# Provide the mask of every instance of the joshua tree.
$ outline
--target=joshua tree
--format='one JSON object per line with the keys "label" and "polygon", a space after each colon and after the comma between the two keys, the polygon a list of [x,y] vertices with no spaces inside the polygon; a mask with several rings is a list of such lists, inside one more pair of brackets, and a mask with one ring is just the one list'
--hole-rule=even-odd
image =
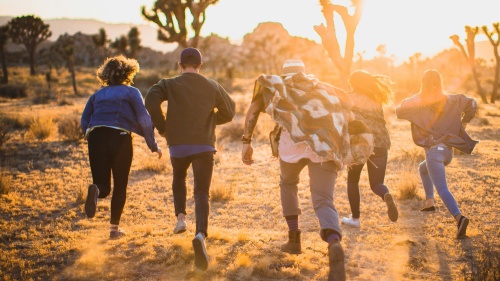
{"label": "joshua tree", "polygon": [[[354,37],[355,32],[362,15],[364,6],[364,0],[350,0],[355,10],[351,16],[349,13],[347,7],[344,6],[331,4],[329,0],[320,0],[323,15],[326,21],[326,26],[322,24],[314,27],[315,30],[322,39],[322,43],[332,61],[339,70],[341,82],[342,82],[347,86],[346,81],[350,74],[354,51],[354,46],[355,42]],[[346,30],[345,52],[343,57],[341,53],[337,36],[334,18],[334,12],[338,13],[341,17]]]}
{"label": "joshua tree", "polygon": [[6,53],[5,46],[9,38],[8,33],[8,28],[5,24],[4,26],[0,26],[0,60],[2,65],[3,77],[1,83],[3,84],[7,84],[8,82],[8,71],[6,62],[5,53]]}
{"label": "joshua tree", "polygon": [[116,50],[120,54],[127,56],[128,40],[128,39],[125,35],[121,35],[120,37],[115,39],[115,41],[110,44],[110,47]]}
{"label": "joshua tree", "polygon": [[463,55],[466,59],[473,74],[474,79],[477,87],[478,93],[484,103],[488,103],[486,96],[481,86],[478,73],[476,68],[475,55],[475,37],[479,30],[478,26],[473,28],[469,26],[465,26],[466,36],[467,52],[460,41],[459,36],[455,34],[449,37],[453,42],[460,50]]}
{"label": "joshua tree", "polygon": [[66,65],[71,74],[73,87],[75,95],[78,95],[77,87],[76,82],[75,61],[74,56],[75,52],[74,37],[66,33],[60,36],[52,47],[52,50],[63,58],[66,63]]}
{"label": "joshua tree", "polygon": [[[495,58],[495,72],[493,89],[491,94],[490,101],[491,103],[495,103],[497,93],[499,84],[500,82],[500,57],[499,53],[498,48],[500,44],[500,23],[494,23],[493,25],[493,29],[495,29],[491,32],[489,31],[487,26],[483,26],[482,29],[485,34],[488,38],[493,47],[494,54]],[[496,42],[493,38],[496,33]]]}
{"label": "joshua tree", "polygon": [[136,58],[138,50],[142,49],[140,35],[140,33],[137,27],[132,27],[129,32],[128,35],[129,55],[129,57],[134,58]]}
{"label": "joshua tree", "polygon": [[107,54],[107,46],[109,42],[109,40],[106,32],[104,28],[100,28],[98,34],[96,34],[92,35],[92,39],[93,41],[95,46],[99,49],[100,55],[100,61],[102,62],[105,58]]}
{"label": "joshua tree", "polygon": [[[199,42],[200,31],[206,19],[205,11],[208,6],[216,4],[219,0],[156,0],[151,10],[152,11],[147,11],[144,5],[142,8],[142,15],[148,20],[158,25],[158,40],[170,43],[176,42],[182,47],[192,46],[193,47],[197,47]],[[189,43],[188,41],[185,10],[188,9],[192,15],[193,19],[191,26],[194,31],[194,35],[191,41]],[[163,17],[159,15],[163,13]],[[160,18],[165,18],[164,21]]]}
{"label": "joshua tree", "polygon": [[44,23],[41,18],[31,15],[30,15],[13,18],[8,24],[9,34],[15,44],[23,44],[26,48],[29,56],[30,70],[30,75],[35,75],[35,55],[38,44],[50,37],[52,34],[49,29],[49,25]]}

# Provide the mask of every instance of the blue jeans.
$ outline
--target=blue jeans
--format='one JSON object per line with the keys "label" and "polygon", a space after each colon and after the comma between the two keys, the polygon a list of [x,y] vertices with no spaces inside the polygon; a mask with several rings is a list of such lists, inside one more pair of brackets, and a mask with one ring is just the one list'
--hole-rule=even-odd
{"label": "blue jeans", "polygon": [[207,237],[209,210],[209,192],[211,183],[214,164],[214,156],[215,152],[210,151],[196,154],[181,158],[177,158],[171,157],[171,161],[173,170],[173,180],[172,185],[174,201],[175,214],[176,216],[181,213],[186,214],[186,201],[187,191],[186,184],[187,170],[192,163],[192,167],[194,180],[194,194],[195,206],[196,228],[196,234],[202,232]]}
{"label": "blue jeans", "polygon": [[333,202],[334,190],[338,169],[336,165],[333,161],[329,161],[321,163],[315,163],[307,159],[302,159],[297,163],[292,163],[286,162],[280,159],[280,188],[281,202],[283,210],[283,217],[302,214],[299,205],[298,190],[299,176],[304,167],[307,166],[309,171],[311,197],[313,206],[321,228],[320,235],[323,240],[327,241],[326,234],[328,230],[333,230],[341,236],[342,233],[339,222],[338,213]]}
{"label": "blue jeans", "polygon": [[434,191],[433,187],[435,186],[438,193],[448,210],[454,217],[461,214],[456,201],[448,188],[446,178],[445,167],[450,163],[453,158],[453,152],[452,148],[439,144],[425,150],[426,160],[419,164],[419,169],[420,177],[421,177],[427,199],[434,199]]}

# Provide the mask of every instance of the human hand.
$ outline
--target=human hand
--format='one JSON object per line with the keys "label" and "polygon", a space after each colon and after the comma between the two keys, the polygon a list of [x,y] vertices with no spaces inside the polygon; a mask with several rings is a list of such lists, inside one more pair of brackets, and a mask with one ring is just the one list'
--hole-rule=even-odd
{"label": "human hand", "polygon": [[155,153],[159,154],[158,155],[158,159],[161,159],[162,157],[162,152],[161,148],[158,147],[158,149]]}
{"label": "human hand", "polygon": [[253,153],[253,148],[251,144],[251,143],[247,144],[243,144],[242,151],[242,162],[247,165],[250,165],[254,163],[254,160],[252,159]]}

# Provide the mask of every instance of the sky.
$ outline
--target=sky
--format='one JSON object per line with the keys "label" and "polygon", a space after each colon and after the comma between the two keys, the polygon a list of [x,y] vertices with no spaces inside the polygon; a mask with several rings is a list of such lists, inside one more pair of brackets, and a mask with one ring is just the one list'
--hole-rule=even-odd
{"label": "sky", "polygon": [[[365,10],[357,29],[355,37],[356,41],[355,53],[362,51],[367,59],[377,54],[376,50],[379,45],[386,45],[387,55],[404,60],[418,52],[425,57],[431,56],[442,50],[454,47],[449,37],[455,33],[465,40],[464,25],[477,26],[487,25],[492,29],[492,23],[500,21],[500,0],[366,0]],[[202,35],[213,33],[229,38],[234,42],[240,42],[245,34],[251,32],[261,22],[281,22],[292,36],[304,37],[320,42],[320,37],[314,32],[314,26],[325,22],[318,0],[220,0],[217,4],[209,7],[206,14],[207,18],[202,30]],[[0,0],[0,16],[15,16],[33,14],[45,19],[69,18],[92,19],[113,23],[151,24],[144,20],[140,13],[140,7],[144,5],[149,8],[153,5],[154,0],[87,0],[83,1],[67,0]],[[340,17],[336,16],[337,29],[342,46],[344,41],[343,26]],[[350,2],[346,0],[332,0],[333,3],[348,6]],[[485,35],[477,35],[476,41],[486,40]]]}

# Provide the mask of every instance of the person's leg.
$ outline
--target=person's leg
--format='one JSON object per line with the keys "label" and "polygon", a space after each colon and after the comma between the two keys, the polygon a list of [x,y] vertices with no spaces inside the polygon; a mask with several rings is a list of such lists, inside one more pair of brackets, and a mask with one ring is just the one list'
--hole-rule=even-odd
{"label": "person's leg", "polygon": [[196,215],[196,234],[202,232],[206,237],[207,235],[209,211],[210,207],[209,205],[210,187],[212,178],[214,163],[214,152],[206,152],[193,155],[192,165],[194,181],[195,217]]}
{"label": "person's leg", "polygon": [[354,165],[348,168],[347,183],[347,188],[348,198],[352,215],[352,219],[357,220],[360,218],[360,198],[359,183],[360,177],[364,164],[359,165]]}
{"label": "person's leg", "polygon": [[116,132],[110,133],[111,142],[109,143],[112,154],[113,191],[111,201],[111,216],[110,223],[113,225],[119,225],[120,219],[125,205],[126,199],[128,180],[131,165],[133,157],[133,151],[132,138],[130,134],[115,130]]}
{"label": "person's leg", "polygon": [[392,195],[390,193],[388,187],[384,184],[388,155],[388,150],[384,148],[376,147],[374,150],[374,154],[370,156],[369,160],[367,164],[370,186],[372,191],[381,198],[386,203],[387,209],[387,213],[391,221],[395,222],[398,218],[399,214]]}
{"label": "person's leg", "polygon": [[174,202],[174,206],[175,216],[177,217],[181,214],[186,214],[186,201],[187,191],[186,184],[187,170],[191,164],[191,158],[187,157],[179,158],[171,157],[172,171],[173,176],[172,185],[173,196]]}
{"label": "person's leg", "polygon": [[320,235],[324,241],[328,241],[326,234],[328,230],[332,230],[338,235],[340,241],[342,232],[339,223],[338,213],[333,202],[335,183],[337,176],[338,168],[336,164],[332,161],[320,163],[315,163],[308,161],[308,166],[310,181],[310,188],[313,207],[320,224],[321,231]]}
{"label": "person's leg", "polygon": [[98,198],[104,198],[110,193],[111,175],[111,160],[108,143],[107,132],[104,128],[98,128],[91,132],[88,141],[89,159],[93,182],[89,187],[85,204],[85,213],[88,218],[94,218],[96,211]]}
{"label": "person's leg", "polygon": [[445,165],[449,164],[453,157],[453,153],[451,148],[436,147],[429,149],[426,153],[427,169],[430,177],[435,186],[437,191],[443,202],[451,214],[455,217],[461,214],[457,204],[453,196],[449,190],[447,185],[445,169]]}
{"label": "person's leg", "polygon": [[[427,160],[425,160],[419,164],[419,174],[421,178],[425,193],[426,198],[425,205],[425,207],[420,211],[435,210],[434,203],[434,185],[428,171],[427,164]],[[426,155],[426,159],[427,157],[428,150],[425,150]]]}
{"label": "person's leg", "polygon": [[205,238],[207,238],[209,210],[209,202],[210,188],[213,171],[214,161],[214,152],[205,152],[191,156],[194,180],[194,190],[195,208],[196,224],[195,237],[192,241],[195,255],[195,266],[200,269],[205,270],[207,269],[209,260],[205,245]]}
{"label": "person's leg", "polygon": [[289,229],[288,236],[288,242],[282,245],[281,246],[281,250],[288,253],[295,254],[301,253],[301,232],[299,227],[298,218],[301,213],[301,210],[299,206],[298,192],[299,174],[305,166],[307,162],[303,159],[297,163],[289,163],[280,159],[280,193],[283,215],[285,218]]}
{"label": "person's leg", "polygon": [[345,280],[346,276],[345,271],[344,252],[340,242],[342,238],[342,234],[339,223],[338,214],[333,202],[335,183],[337,176],[338,168],[332,160],[327,162],[319,163],[308,162],[308,167],[310,179],[310,185],[313,207],[318,218],[321,229],[320,234],[322,239],[328,243],[329,271],[328,280]]}

